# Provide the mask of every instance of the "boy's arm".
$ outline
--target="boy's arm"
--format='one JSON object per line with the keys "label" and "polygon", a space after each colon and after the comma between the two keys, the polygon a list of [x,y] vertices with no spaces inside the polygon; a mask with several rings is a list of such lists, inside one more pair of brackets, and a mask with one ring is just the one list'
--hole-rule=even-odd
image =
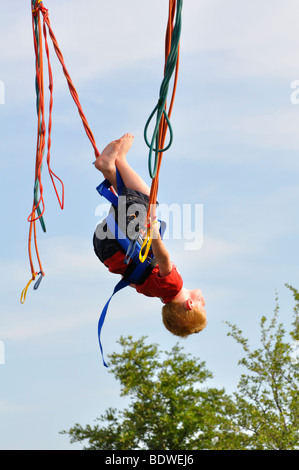
{"label": "boy's arm", "polygon": [[152,251],[157,262],[158,263],[160,276],[163,277],[169,274],[172,270],[172,265],[169,254],[160,236],[158,224],[153,224],[153,228]]}

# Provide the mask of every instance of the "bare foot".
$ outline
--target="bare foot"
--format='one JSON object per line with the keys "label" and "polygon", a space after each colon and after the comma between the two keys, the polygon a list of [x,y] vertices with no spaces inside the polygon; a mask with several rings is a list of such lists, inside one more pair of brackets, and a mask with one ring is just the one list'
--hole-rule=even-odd
{"label": "bare foot", "polygon": [[113,141],[111,143],[107,145],[95,162],[95,167],[99,170],[104,174],[106,174],[112,169],[115,167],[115,161],[118,155],[121,145],[121,139]]}
{"label": "bare foot", "polygon": [[117,159],[124,159],[126,156],[133,143],[134,137],[132,134],[128,133],[127,132],[124,136],[119,139],[120,145],[120,147],[118,153]]}

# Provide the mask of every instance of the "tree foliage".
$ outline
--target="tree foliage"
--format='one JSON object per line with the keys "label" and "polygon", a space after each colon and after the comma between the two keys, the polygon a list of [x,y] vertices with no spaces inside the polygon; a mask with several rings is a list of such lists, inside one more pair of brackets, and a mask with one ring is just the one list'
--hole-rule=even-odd
{"label": "tree foliage", "polygon": [[68,434],[72,443],[81,442],[87,450],[200,450],[204,449],[223,450],[284,450],[293,450],[299,448],[298,359],[293,354],[292,345],[298,344],[299,336],[298,318],[299,306],[299,293],[289,285],[295,299],[294,318],[290,332],[290,339],[286,341],[286,332],[284,326],[278,322],[279,307],[277,302],[273,317],[269,323],[264,316],[260,321],[261,339],[261,347],[251,352],[248,340],[235,325],[228,323],[229,333],[242,347],[246,356],[238,362],[247,370],[242,375],[236,391],[232,396],[227,395],[225,390],[208,387],[206,383],[212,376],[205,363],[185,353],[178,343],[168,352],[160,351],[157,345],[147,345],[145,336],[135,342],[132,337],[119,339],[123,352],[110,355],[111,368],[110,372],[119,380],[121,387],[121,396],[131,398],[128,408],[121,411],[110,408],[96,420],[96,425],[83,427],[78,424],[62,434]]}
{"label": "tree foliage", "polygon": [[241,376],[237,391],[234,395],[237,412],[233,418],[248,435],[247,448],[266,450],[282,450],[299,449],[299,396],[298,391],[299,379],[299,357],[294,356],[294,346],[299,345],[299,324],[298,320],[299,304],[299,293],[292,287],[288,286],[293,293],[295,301],[294,314],[294,319],[290,333],[290,338],[286,340],[286,331],[282,323],[278,323],[278,316],[280,309],[277,299],[273,317],[267,326],[267,318],[263,316],[260,323],[261,333],[261,347],[253,351],[250,350],[248,342],[235,325],[229,325],[231,330],[229,334],[242,346],[246,356],[238,362],[247,369],[247,373]]}

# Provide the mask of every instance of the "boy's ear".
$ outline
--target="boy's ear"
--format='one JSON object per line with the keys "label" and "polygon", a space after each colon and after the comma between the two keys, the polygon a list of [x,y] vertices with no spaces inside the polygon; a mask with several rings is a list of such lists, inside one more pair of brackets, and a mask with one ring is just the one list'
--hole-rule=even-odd
{"label": "boy's ear", "polygon": [[186,300],[186,304],[185,304],[187,309],[190,310],[192,310],[194,305],[193,306],[193,302],[191,298],[189,298]]}

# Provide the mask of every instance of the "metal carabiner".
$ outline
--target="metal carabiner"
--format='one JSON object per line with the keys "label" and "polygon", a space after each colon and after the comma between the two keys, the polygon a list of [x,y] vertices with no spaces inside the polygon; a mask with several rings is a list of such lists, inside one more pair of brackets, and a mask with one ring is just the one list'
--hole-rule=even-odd
{"label": "metal carabiner", "polygon": [[40,272],[38,273],[39,277],[35,283],[33,288],[35,289],[33,290],[37,290],[38,289],[43,278],[44,277],[44,273]]}

